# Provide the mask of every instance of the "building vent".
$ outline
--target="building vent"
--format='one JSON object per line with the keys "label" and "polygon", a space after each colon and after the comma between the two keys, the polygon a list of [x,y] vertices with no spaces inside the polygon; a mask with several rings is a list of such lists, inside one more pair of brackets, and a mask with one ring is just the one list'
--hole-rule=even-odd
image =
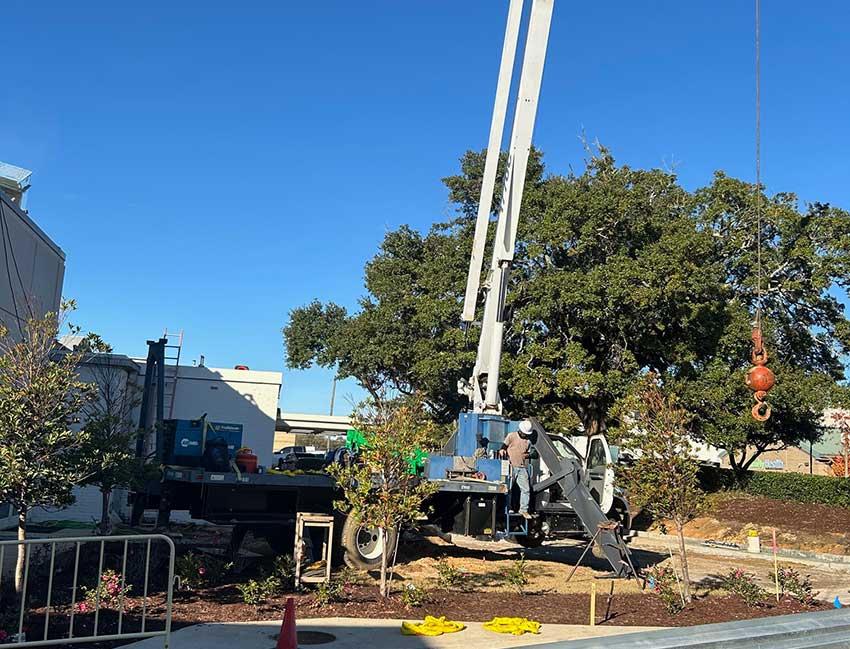
{"label": "building vent", "polygon": [[9,197],[21,210],[26,211],[26,192],[30,187],[30,183],[32,172],[28,170],[0,161],[0,190],[4,191]]}

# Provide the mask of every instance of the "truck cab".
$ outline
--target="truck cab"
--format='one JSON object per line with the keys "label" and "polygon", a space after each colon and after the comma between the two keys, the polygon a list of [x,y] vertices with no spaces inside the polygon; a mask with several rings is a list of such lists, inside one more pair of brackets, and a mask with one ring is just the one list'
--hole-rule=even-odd
{"label": "truck cab", "polygon": [[[604,435],[578,435],[568,436],[553,434],[547,434],[554,448],[560,456],[574,458],[583,469],[582,481],[603,513],[610,519],[620,521],[624,536],[628,536],[631,523],[631,516],[628,503],[621,489],[615,487],[615,472],[614,467],[618,458],[618,447],[610,445]],[[543,484],[553,475],[542,458],[533,462],[535,484]],[[558,494],[545,494],[550,498],[558,498]],[[565,507],[572,508],[568,503],[564,502]]]}

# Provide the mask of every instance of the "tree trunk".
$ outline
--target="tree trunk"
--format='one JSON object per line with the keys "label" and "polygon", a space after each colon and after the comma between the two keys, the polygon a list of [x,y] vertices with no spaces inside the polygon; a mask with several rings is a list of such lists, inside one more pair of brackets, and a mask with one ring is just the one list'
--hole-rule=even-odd
{"label": "tree trunk", "polygon": [[[22,592],[24,581],[24,568],[26,553],[26,545],[22,543],[17,546],[17,557],[15,573],[15,589],[18,596],[20,596]],[[28,511],[25,507],[19,510],[18,523],[18,540],[23,542],[26,538],[26,528]]]}
{"label": "tree trunk", "polygon": [[679,552],[682,569],[684,598],[686,603],[690,603],[692,598],[691,597],[689,571],[684,536],[683,524],[678,521],[674,521],[679,541]]}
{"label": "tree trunk", "polygon": [[104,536],[108,535],[110,530],[110,524],[109,509],[111,494],[111,490],[101,489],[102,501],[102,508],[99,529],[100,534]]}
{"label": "tree trunk", "polygon": [[581,409],[579,417],[583,426],[585,435],[590,436],[600,434],[605,434],[607,430],[607,423],[605,413],[606,411],[604,407],[598,407],[594,404],[590,404]]}
{"label": "tree trunk", "polygon": [[382,527],[378,529],[381,536],[381,542],[384,543],[384,549],[382,553],[381,562],[380,587],[380,592],[382,597],[385,598],[389,597],[387,576],[388,560],[386,543],[387,535],[385,529]]}
{"label": "tree trunk", "polygon": [[734,450],[726,450],[729,456],[730,466],[733,474],[736,487],[745,483],[749,467],[758,456],[761,453],[757,451],[751,458],[747,458],[746,453],[746,449],[742,450],[740,459],[737,458]]}

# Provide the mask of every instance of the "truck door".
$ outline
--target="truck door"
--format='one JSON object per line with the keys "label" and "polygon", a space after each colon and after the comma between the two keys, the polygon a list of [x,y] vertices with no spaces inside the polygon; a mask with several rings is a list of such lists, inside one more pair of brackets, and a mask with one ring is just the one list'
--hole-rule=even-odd
{"label": "truck door", "polygon": [[595,435],[589,439],[589,445],[586,457],[586,473],[588,485],[594,498],[599,504],[602,511],[606,513],[610,510],[613,503],[614,487],[614,479],[613,462],[607,442],[603,435]]}

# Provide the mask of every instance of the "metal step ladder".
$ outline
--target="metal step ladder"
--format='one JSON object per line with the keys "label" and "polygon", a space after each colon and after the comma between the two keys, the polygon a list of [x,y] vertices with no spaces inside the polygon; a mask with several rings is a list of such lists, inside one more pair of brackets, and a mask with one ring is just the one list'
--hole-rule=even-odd
{"label": "metal step ladder", "polygon": [[179,370],[179,366],[184,333],[182,329],[176,332],[170,332],[167,327],[161,337],[167,341],[165,345],[164,368],[164,388],[163,408],[166,418],[172,419],[174,414],[174,406]]}

